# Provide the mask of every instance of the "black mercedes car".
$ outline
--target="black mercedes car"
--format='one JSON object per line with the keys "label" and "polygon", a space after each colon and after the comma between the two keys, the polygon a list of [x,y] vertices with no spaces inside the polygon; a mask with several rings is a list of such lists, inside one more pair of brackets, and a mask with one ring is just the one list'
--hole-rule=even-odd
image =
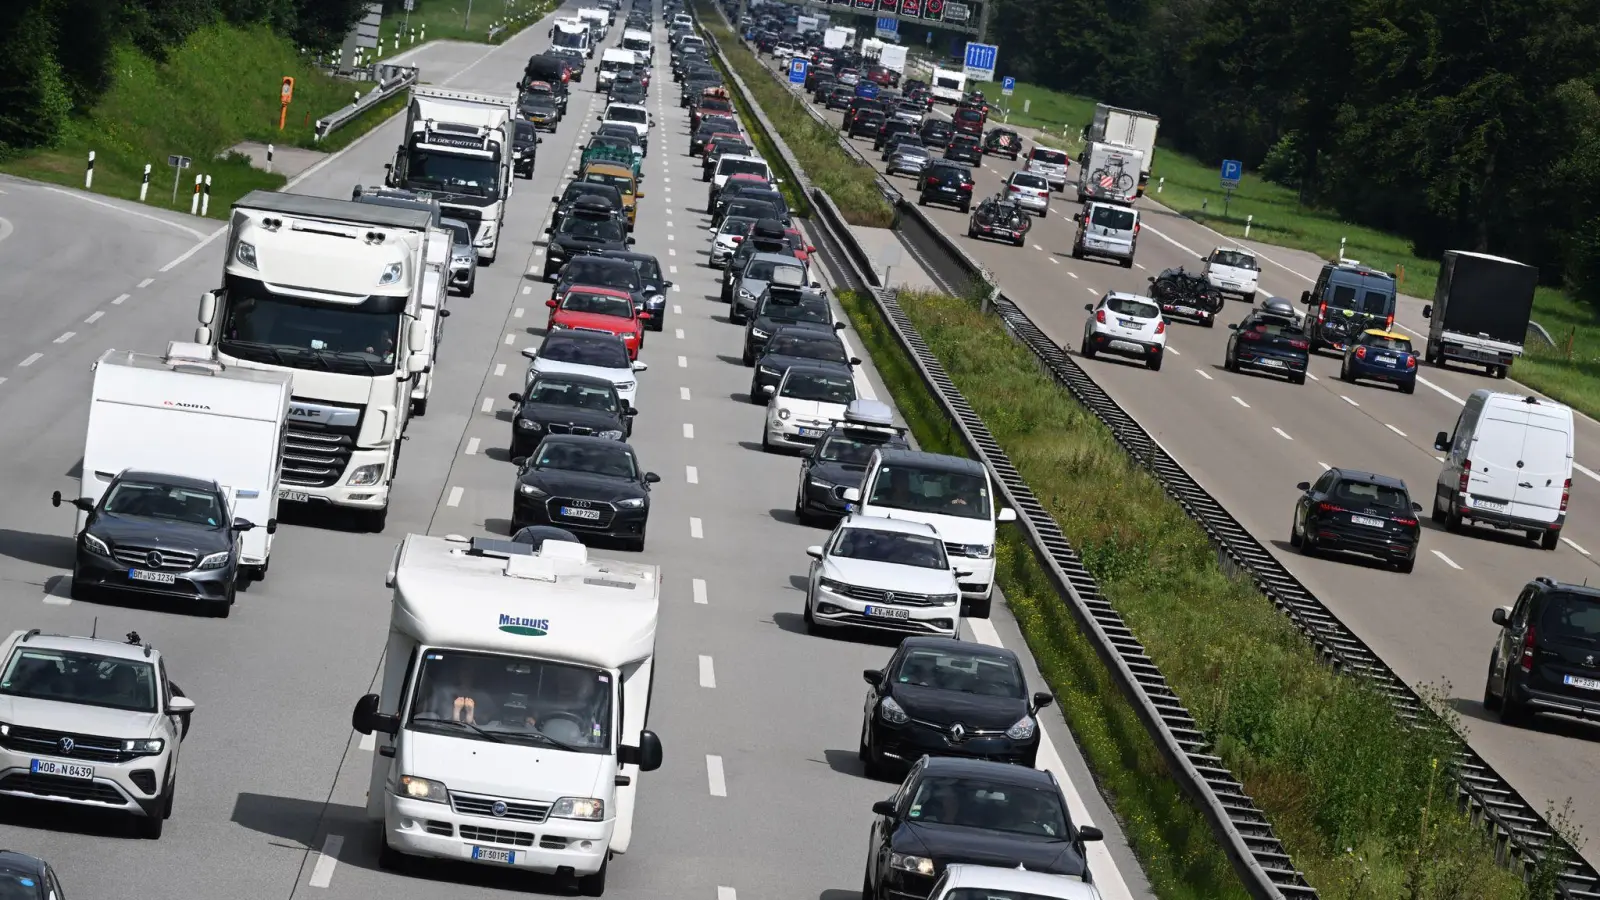
{"label": "black mercedes car", "polygon": [[65,895],[54,870],[42,859],[16,851],[0,849],[0,896],[8,900],[63,900]]}
{"label": "black mercedes car", "polygon": [[633,264],[641,283],[640,293],[645,298],[642,308],[652,316],[644,323],[647,330],[663,331],[666,314],[666,292],[674,287],[674,283],[664,277],[662,268],[656,257],[644,253],[629,251],[608,250],[597,255],[604,259],[621,259]]}
{"label": "black mercedes car", "polygon": [[573,181],[566,188],[561,195],[551,197],[556,209],[552,212],[551,229],[558,229],[580,200],[587,198],[597,198],[605,203],[619,220],[624,220],[624,206],[619,189],[612,185],[595,182]]}
{"label": "black mercedes car", "polygon": [[[823,329],[843,330],[844,322],[835,320],[826,295],[822,290],[802,285],[781,285],[770,281],[767,288],[757,299],[745,330],[743,361],[749,367],[763,351],[773,334],[780,328],[787,325],[805,324],[816,325]],[[774,272],[774,278],[790,274],[781,270]]]}
{"label": "black mercedes car", "polygon": [[1029,694],[1023,672],[1015,653],[1005,648],[949,638],[915,636],[905,639],[882,670],[865,669],[863,676],[869,687],[859,753],[871,777],[906,768],[924,755],[981,758],[1034,767],[1040,741],[1037,711],[1054,700],[1046,691]]}
{"label": "black mercedes car", "polygon": [[557,372],[537,372],[524,392],[510,394],[509,399],[517,405],[513,418],[510,454],[513,458],[527,456],[547,434],[590,435],[610,440],[623,441],[631,434],[632,418],[638,411],[618,398],[614,384],[608,380],[580,374]]}
{"label": "black mercedes car", "polygon": [[1289,544],[1308,556],[1322,550],[1341,551],[1375,557],[1405,573],[1413,572],[1420,541],[1419,514],[1424,507],[1412,500],[1404,482],[1397,478],[1368,472],[1331,468],[1323,472],[1315,483],[1302,482],[1296,486],[1302,493],[1295,507]]}
{"label": "black mercedes car", "polygon": [[563,218],[558,228],[546,228],[548,239],[543,270],[544,280],[554,279],[568,260],[586,255],[609,250],[621,250],[634,244],[635,238],[626,234],[625,222],[614,216],[610,207],[602,201],[582,198],[575,203],[571,212]]}
{"label": "black mercedes car", "polygon": [[1182,266],[1163,270],[1159,275],[1147,278],[1151,285],[1150,295],[1160,306],[1164,316],[1170,319],[1180,319],[1198,323],[1207,328],[1214,327],[1217,315],[1225,306],[1225,298],[1211,286],[1204,276],[1187,272]]}
{"label": "black mercedes car", "polygon": [[1025,870],[1091,880],[1085,857],[1085,843],[1104,839],[1098,828],[1073,824],[1060,784],[1049,771],[990,761],[943,757],[925,757],[916,762],[894,798],[874,803],[862,896],[874,900],[917,900],[928,897],[936,880],[950,864],[963,863]]}
{"label": "black mercedes car", "polygon": [[843,517],[848,511],[841,492],[848,488],[861,489],[871,454],[879,448],[910,449],[904,429],[892,427],[887,412],[884,417],[885,424],[877,426],[846,421],[834,424],[802,458],[794,509],[796,519],[803,525],[815,525]]}
{"label": "black mercedes car", "polygon": [[528,180],[533,178],[538,144],[542,144],[542,138],[538,136],[534,123],[527,121],[518,121],[513,124],[515,128],[513,144],[514,175]]}
{"label": "black mercedes car", "polygon": [[[240,537],[258,525],[242,518],[229,518],[226,495],[216,482],[148,471],[126,470],[114,477],[98,501],[83,497],[65,502],[89,514],[77,541],[71,596],[85,601],[100,589],[195,601],[217,616],[227,617],[234,602],[237,584],[247,578],[239,565]],[[52,504],[58,508],[64,501],[59,490],[52,495]],[[276,532],[275,520],[266,524],[269,532]]]}
{"label": "black mercedes car", "polygon": [[519,468],[514,494],[511,530],[513,534],[526,525],[555,525],[577,534],[620,540],[628,549],[643,551],[649,510],[650,485],[660,482],[658,474],[642,471],[632,448],[623,442],[593,436],[553,435],[545,437],[528,457],[513,459]]}
{"label": "black mercedes car", "polygon": [[859,365],[859,358],[847,356],[843,343],[833,327],[811,324],[786,324],[775,329],[762,351],[753,361],[755,371],[750,388],[749,402],[764,406],[769,402],[764,387],[778,385],[789,365],[801,361]]}

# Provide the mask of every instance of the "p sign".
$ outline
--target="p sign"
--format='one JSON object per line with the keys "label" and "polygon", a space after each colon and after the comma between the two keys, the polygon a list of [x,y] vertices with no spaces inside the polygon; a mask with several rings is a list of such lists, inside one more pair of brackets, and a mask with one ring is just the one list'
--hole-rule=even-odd
{"label": "p sign", "polygon": [[1005,96],[1013,96],[1016,84],[1016,78],[1008,76],[1002,79],[1002,86],[1001,93]]}
{"label": "p sign", "polygon": [[803,58],[795,57],[790,60],[788,71],[788,80],[790,84],[805,85],[809,61]]}
{"label": "p sign", "polygon": [[1222,187],[1229,189],[1237,188],[1242,177],[1242,161],[1226,159],[1222,161],[1220,171]]}
{"label": "p sign", "polygon": [[289,105],[292,101],[295,82],[294,77],[286,76],[282,79],[281,96],[281,104],[285,106]]}

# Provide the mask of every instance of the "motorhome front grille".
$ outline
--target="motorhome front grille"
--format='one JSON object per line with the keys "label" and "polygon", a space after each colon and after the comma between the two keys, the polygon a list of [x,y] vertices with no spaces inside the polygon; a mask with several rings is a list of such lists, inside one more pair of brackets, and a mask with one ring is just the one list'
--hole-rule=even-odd
{"label": "motorhome front grille", "polygon": [[133,567],[151,571],[184,572],[193,570],[199,561],[198,554],[166,547],[154,547],[118,545],[113,550],[113,556],[119,562]]}
{"label": "motorhome front grille", "polygon": [[[574,498],[554,497],[547,501],[547,514],[551,524],[568,525],[590,528],[607,528],[615,516],[615,508],[610,502]],[[564,513],[564,509],[571,511]]]}
{"label": "motorhome front grille", "polygon": [[591,427],[556,423],[550,423],[547,428],[548,432],[554,434],[591,435],[595,434],[595,430]]}
{"label": "motorhome front grille", "polygon": [[315,487],[326,487],[334,485],[345,471],[356,443],[359,426],[316,426],[296,422],[288,428],[283,460],[282,481],[284,485]]}
{"label": "motorhome front grille", "polygon": [[867,602],[908,606],[933,606],[933,600],[926,595],[883,590],[851,585],[842,588],[839,592],[853,598]]}
{"label": "motorhome front grille", "polygon": [[460,836],[463,840],[479,844],[490,844],[519,847],[531,847],[536,839],[533,833],[462,825],[459,830]]}
{"label": "motorhome front grille", "polygon": [[16,752],[97,762],[120,763],[133,757],[122,750],[122,741],[112,738],[12,725],[0,739],[0,745]]}
{"label": "motorhome front grille", "polygon": [[487,817],[519,822],[538,823],[544,822],[550,809],[550,805],[523,801],[503,800],[498,798],[459,794],[451,792],[450,797],[452,807],[457,814]]}

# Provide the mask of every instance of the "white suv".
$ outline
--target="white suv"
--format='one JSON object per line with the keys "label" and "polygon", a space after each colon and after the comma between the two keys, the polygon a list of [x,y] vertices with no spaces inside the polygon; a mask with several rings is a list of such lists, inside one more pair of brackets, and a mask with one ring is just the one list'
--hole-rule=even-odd
{"label": "white suv", "polygon": [[812,561],[803,616],[807,631],[815,634],[820,627],[841,626],[908,633],[954,636],[959,630],[961,593],[957,579],[972,573],[954,571],[940,535],[931,524],[856,514],[843,518],[825,544],[806,549]]}
{"label": "white suv", "polygon": [[169,681],[162,655],[132,632],[125,643],[103,639],[43,634],[35,629],[14,632],[4,641],[0,678],[0,795],[48,801],[130,813],[142,837],[158,839],[171,812],[177,781],[179,748],[196,705]]}
{"label": "white suv", "polygon": [[1260,266],[1254,253],[1244,248],[1216,247],[1209,256],[1200,258],[1204,265],[1203,274],[1212,288],[1225,296],[1236,296],[1248,303],[1254,303],[1258,289]]}
{"label": "white suv", "polygon": [[1166,322],[1156,301],[1141,295],[1113,291],[1108,293],[1096,304],[1086,304],[1085,309],[1091,314],[1086,321],[1080,351],[1085,358],[1093,358],[1099,351],[1143,361],[1151,370],[1159,370],[1162,364],[1167,338]]}

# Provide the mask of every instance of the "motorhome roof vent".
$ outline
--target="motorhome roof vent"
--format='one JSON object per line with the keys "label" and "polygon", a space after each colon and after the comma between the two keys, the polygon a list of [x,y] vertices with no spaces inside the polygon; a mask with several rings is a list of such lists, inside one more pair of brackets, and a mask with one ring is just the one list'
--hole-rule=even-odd
{"label": "motorhome roof vent", "polygon": [[213,374],[222,370],[222,366],[217,360],[214,349],[208,345],[190,342],[170,341],[163,361],[176,371]]}
{"label": "motorhome roof vent", "polygon": [[558,540],[544,540],[541,545],[538,554],[541,558],[552,560],[563,560],[572,562],[578,565],[588,565],[587,548],[584,544],[572,541]]}
{"label": "motorhome roof vent", "polygon": [[555,560],[529,555],[507,557],[504,570],[505,576],[526,580],[554,583],[558,581],[558,568]]}
{"label": "motorhome roof vent", "polygon": [[534,554],[534,550],[531,545],[519,543],[513,541],[490,538],[477,537],[470,540],[468,555],[483,557],[508,559],[514,556],[530,556]]}

